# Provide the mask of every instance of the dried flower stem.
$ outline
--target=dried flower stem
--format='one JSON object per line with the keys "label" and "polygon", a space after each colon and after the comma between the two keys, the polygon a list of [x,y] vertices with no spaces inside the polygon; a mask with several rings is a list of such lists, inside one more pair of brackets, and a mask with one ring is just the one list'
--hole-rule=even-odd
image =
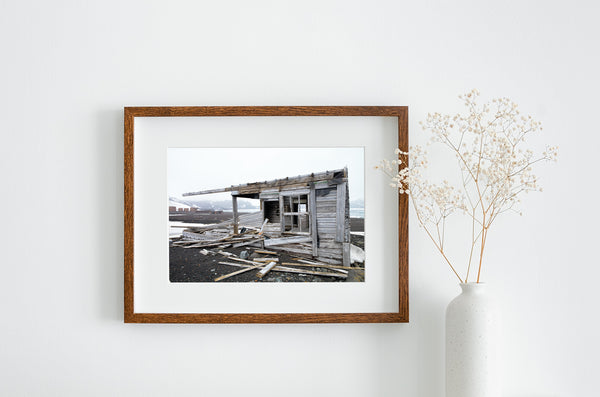
{"label": "dried flower stem", "polygon": [[[444,247],[438,244],[438,243],[432,235],[430,231],[425,227],[423,222],[420,218],[420,216],[418,212],[417,211],[417,216],[419,223],[423,226],[426,233],[430,238],[432,241],[434,245],[438,250],[444,259],[448,264],[461,283],[463,282],[463,281],[454,267],[450,261],[445,254],[443,248]],[[415,205],[414,201],[414,197],[410,196],[413,201],[413,206]]]}

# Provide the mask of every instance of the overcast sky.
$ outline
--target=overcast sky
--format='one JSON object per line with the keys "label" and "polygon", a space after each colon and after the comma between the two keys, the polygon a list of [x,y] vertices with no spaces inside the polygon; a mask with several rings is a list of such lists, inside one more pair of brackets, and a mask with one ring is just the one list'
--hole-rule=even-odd
{"label": "overcast sky", "polygon": [[[364,199],[364,147],[351,148],[342,148],[168,148],[168,194],[172,197],[182,197],[183,193],[188,192],[220,188],[236,185],[320,172],[348,167],[350,200]],[[230,197],[230,193],[205,195],[207,199],[218,199]],[[201,198],[204,196],[194,196],[194,198]]]}

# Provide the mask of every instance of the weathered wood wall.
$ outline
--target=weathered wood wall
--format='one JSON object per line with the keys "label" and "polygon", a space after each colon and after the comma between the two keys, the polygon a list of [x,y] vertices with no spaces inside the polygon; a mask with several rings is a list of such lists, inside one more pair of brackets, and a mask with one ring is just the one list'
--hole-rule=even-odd
{"label": "weathered wood wall", "polygon": [[283,188],[278,192],[272,189],[260,193],[264,217],[268,218],[269,222],[264,228],[265,234],[272,238],[281,238],[284,228],[281,221],[290,222],[281,216],[280,207],[284,205],[283,198],[295,195],[309,195],[309,209],[312,219],[301,217],[303,222],[303,231],[310,229],[314,240],[309,243],[301,243],[281,245],[272,248],[282,249],[300,256],[314,257],[323,262],[350,265],[350,223],[349,190],[346,178],[337,178],[333,184],[325,182],[316,183],[309,189],[305,186],[292,186]]}
{"label": "weathered wood wall", "polygon": [[[330,259],[334,259],[346,265],[349,265],[349,257],[344,259],[344,244],[350,242],[349,196],[346,181],[339,184],[316,190],[316,218],[318,238],[318,255],[319,259],[325,258]],[[338,209],[338,205],[343,206]],[[349,251],[349,244],[347,248]]]}

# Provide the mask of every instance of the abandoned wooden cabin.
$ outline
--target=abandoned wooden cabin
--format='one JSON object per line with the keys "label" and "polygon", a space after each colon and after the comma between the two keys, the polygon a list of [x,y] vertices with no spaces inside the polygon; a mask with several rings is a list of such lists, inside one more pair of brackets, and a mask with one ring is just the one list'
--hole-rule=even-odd
{"label": "abandoned wooden cabin", "polygon": [[349,203],[348,172],[345,168],[336,170],[266,181],[195,192],[183,193],[184,197],[224,192],[231,192],[233,211],[233,233],[238,234],[240,226],[239,219],[237,202],[238,198],[260,199],[260,218],[265,238],[262,244],[266,247],[287,251],[295,255],[313,258],[323,262],[350,266],[350,212]]}

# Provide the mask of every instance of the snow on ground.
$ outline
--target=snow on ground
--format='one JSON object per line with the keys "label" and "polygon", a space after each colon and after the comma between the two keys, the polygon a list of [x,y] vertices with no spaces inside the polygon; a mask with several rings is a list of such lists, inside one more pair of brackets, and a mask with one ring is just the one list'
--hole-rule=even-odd
{"label": "snow on ground", "polygon": [[350,248],[351,263],[364,263],[365,261],[365,253],[363,249],[352,244]]}
{"label": "snow on ground", "polygon": [[169,221],[169,237],[178,237],[182,235],[183,229],[190,227],[195,227],[206,226],[215,225],[213,224],[192,223],[188,223],[176,221]]}

